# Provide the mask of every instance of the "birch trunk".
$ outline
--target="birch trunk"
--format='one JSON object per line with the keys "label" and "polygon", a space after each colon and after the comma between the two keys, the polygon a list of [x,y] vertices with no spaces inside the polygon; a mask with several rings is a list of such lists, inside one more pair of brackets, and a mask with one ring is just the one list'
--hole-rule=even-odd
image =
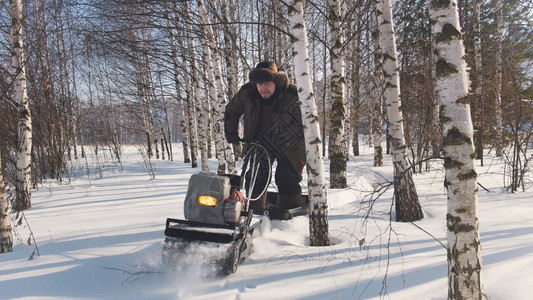
{"label": "birch trunk", "polygon": [[503,7],[502,0],[496,0],[496,19],[497,27],[496,44],[497,48],[496,55],[496,83],[495,116],[496,126],[495,124],[496,135],[496,155],[500,158],[503,154],[503,128],[502,105],[502,56],[503,30]]}
{"label": "birch trunk", "polygon": [[81,135],[81,126],[79,109],[80,105],[80,100],[78,94],[77,82],[76,77],[76,72],[77,68],[75,56],[74,43],[72,37],[74,31],[72,28],[69,17],[67,20],[67,24],[70,47],[71,64],[72,80],[72,95],[73,101],[75,101],[72,105],[71,109],[73,121],[72,122],[72,135],[73,143],[74,159],[78,160],[78,135],[82,136]]}
{"label": "birch trunk", "polygon": [[360,94],[361,78],[360,74],[361,64],[361,33],[359,29],[360,25],[357,25],[355,29],[356,32],[355,43],[352,54],[352,94],[352,105],[350,113],[351,117],[352,125],[352,150],[354,156],[360,156],[359,145],[359,130],[360,124],[359,120],[360,116],[361,107]]}
{"label": "birch trunk", "polygon": [[[34,0],[33,5],[36,7],[34,27],[35,33],[38,38],[35,45],[36,47],[35,52],[39,59],[35,61],[36,65],[40,65],[41,77],[42,82],[46,84],[41,100],[43,100],[45,108],[48,112],[50,118],[58,118],[58,103],[56,93],[56,76],[52,76],[52,65],[51,52],[52,48],[49,41],[50,34],[48,28],[50,23],[47,18],[44,3]],[[61,158],[58,154],[56,141],[59,134],[59,122],[48,121],[49,125],[45,134],[49,137],[44,141],[45,147],[39,149],[40,154],[49,162],[45,172],[52,178],[59,178],[61,173]]]}
{"label": "birch trunk", "polygon": [[[329,112],[327,110],[327,97],[328,93],[327,86],[327,76],[323,76],[323,82],[322,105],[323,119],[322,124],[322,155],[326,156],[326,128],[328,127],[327,116]],[[327,72],[327,44],[322,42],[323,46],[323,61],[322,59],[323,64],[322,69],[325,75]],[[323,31],[324,40],[326,39],[328,26],[323,26]]]}
{"label": "birch trunk", "polygon": [[[180,64],[178,60],[178,51],[176,45],[176,38],[175,33],[172,27],[172,22],[169,20],[167,24],[169,29],[168,30],[170,42],[172,59],[173,69],[174,83],[176,91],[177,106],[178,116],[178,121],[180,125],[182,136],[182,145],[183,149],[184,163],[190,163],[189,146],[188,128],[186,125],[187,122],[185,118],[184,107],[183,101],[181,95],[181,85],[179,77],[180,75]],[[176,22],[179,23],[178,14],[176,13],[174,17]],[[174,7],[174,11],[177,12],[177,7]]]}
{"label": "birch trunk", "polygon": [[394,171],[394,187],[396,214],[396,221],[407,222],[419,220],[423,218],[423,213],[419,203],[417,194],[407,156],[407,151],[404,138],[403,117],[401,109],[400,92],[400,84],[398,58],[394,33],[394,27],[392,13],[392,5],[391,0],[377,0],[376,3],[380,36],[380,43],[382,47],[383,55],[383,68],[385,88],[385,100],[387,104],[387,111],[390,130],[392,156]]}
{"label": "birch trunk", "polygon": [[448,260],[448,299],[482,299],[481,272],[481,244],[479,238],[477,211],[477,175],[474,166],[473,130],[469,102],[467,101],[468,87],[464,48],[462,40],[457,4],[455,0],[449,1],[430,1],[430,18],[433,23],[432,34],[434,38],[435,50],[437,57],[436,67],[437,85],[441,104],[443,127],[443,145],[445,160],[445,186],[447,190],[448,203],[447,220]]}
{"label": "birch trunk", "polygon": [[372,118],[373,136],[374,158],[374,166],[383,166],[383,155],[382,138],[383,134],[382,125],[382,95],[378,95],[372,100],[374,101],[372,109],[373,119]]}
{"label": "birch trunk", "polygon": [[31,193],[30,189],[31,179],[31,161],[32,139],[32,122],[29,101],[27,93],[27,89],[25,65],[25,57],[23,43],[22,12],[22,4],[21,0],[11,0],[11,16],[12,20],[11,35],[12,61],[12,73],[14,77],[14,97],[18,109],[17,113],[18,125],[16,164],[16,179],[15,183],[16,195],[16,200],[13,208],[16,212],[31,208]]}
{"label": "birch trunk", "polygon": [[160,77],[160,83],[162,95],[163,109],[165,115],[166,127],[167,132],[168,140],[166,139],[164,131],[162,126],[161,129],[162,135],[165,140],[166,147],[169,161],[173,161],[173,150],[172,135],[171,118],[169,113],[169,109],[167,101],[163,92],[163,88],[162,83]]}
{"label": "birch trunk", "polygon": [[310,74],[307,33],[306,25],[304,17],[304,9],[303,0],[291,0],[288,8],[289,12],[289,16],[291,39],[293,54],[293,62],[301,105],[307,156],[307,160],[308,190],[310,202],[310,216],[309,220],[310,238],[310,246],[326,246],[330,244],[327,208],[327,201],[326,184],[324,172],[323,156],[320,148],[321,144],[321,140],[318,114]]}
{"label": "birch trunk", "polygon": [[[237,35],[237,31],[236,26],[229,23],[234,21],[234,17],[228,13],[228,0],[221,0],[221,6],[222,20],[224,23],[224,50],[226,58],[226,68],[228,91],[227,95],[230,96],[235,95],[238,91],[238,57],[237,55],[238,51],[235,40]],[[230,11],[235,7],[229,0]]]}
{"label": "birch trunk", "polygon": [[[431,106],[431,141],[432,153],[433,157],[440,157],[441,153],[442,145],[442,136],[440,120],[440,100],[438,96],[436,84],[436,56],[434,52],[430,51],[431,76],[431,95],[432,99]],[[434,44],[433,37],[430,33],[429,38],[432,46]],[[429,22],[429,30],[431,33],[431,22]]]}
{"label": "birch trunk", "polygon": [[10,219],[8,212],[8,201],[5,195],[5,184],[1,158],[1,150],[0,153],[0,253],[6,253],[12,251],[13,240],[11,224]]}
{"label": "birch trunk", "polygon": [[481,23],[480,19],[481,9],[481,0],[475,0],[474,7],[474,39],[475,61],[475,68],[473,81],[475,88],[474,92],[476,105],[475,110],[474,137],[474,141],[476,152],[476,158],[481,160],[481,166],[483,166],[483,106],[483,86],[482,63],[481,33]]}
{"label": "birch trunk", "polygon": [[[155,148],[158,156],[159,156],[157,142],[156,134],[154,129],[155,125],[152,107],[152,87],[150,82],[151,74],[146,44],[149,39],[148,32],[145,28],[137,29],[133,26],[128,32],[131,43],[130,42],[130,47],[132,55],[132,64],[135,70],[135,75],[138,98],[142,115],[143,128],[147,146],[147,156],[149,160],[153,155],[153,147]],[[133,24],[137,21],[133,19],[132,14],[127,15],[127,20],[129,24]],[[104,91],[103,80],[96,81],[102,85],[102,91]],[[135,7],[127,6],[128,11],[137,9]]]}
{"label": "birch trunk", "polygon": [[[194,98],[190,95],[193,95],[193,92],[189,78],[187,78],[191,76],[184,75],[185,89],[186,97],[187,101],[186,106],[186,111],[187,115],[189,136],[190,150],[191,164],[192,168],[196,168],[198,164],[197,159],[197,138],[196,121],[196,117],[194,111]],[[181,39],[177,39],[180,43],[181,53],[183,65],[186,65],[187,57],[187,50],[190,47],[186,47],[182,42]],[[187,28],[186,33],[187,35],[191,34],[190,25]],[[187,12],[189,8],[185,7],[185,12]]]}
{"label": "birch trunk", "polygon": [[346,181],[346,174],[347,154],[345,150],[344,135],[346,115],[345,82],[346,82],[345,75],[344,33],[341,24],[343,17],[340,0],[328,0],[329,6],[329,15],[328,20],[330,25],[331,45],[330,55],[332,75],[331,78],[331,89],[332,99],[330,119],[329,146],[330,172],[330,188],[344,188],[347,186]]}
{"label": "birch trunk", "polygon": [[208,79],[208,72],[210,69],[213,73],[211,61],[204,63],[204,69],[203,76],[205,96],[206,101],[205,106],[207,118],[206,131],[207,141],[206,139],[207,145],[207,151],[208,159],[213,158],[213,121],[212,117],[213,109],[213,105],[216,101],[216,95],[211,93],[211,88],[214,87],[214,82]]}
{"label": "birch trunk", "polygon": [[191,167],[195,169],[198,165],[197,158],[197,131],[195,110],[195,106],[194,101],[193,92],[189,78],[185,78],[186,91],[186,95],[187,103],[186,103],[189,134],[189,138],[191,154]]}
{"label": "birch trunk", "polygon": [[379,41],[379,29],[377,19],[377,13],[374,9],[372,16],[373,24],[372,29],[374,52],[374,65],[375,69],[374,76],[374,82],[375,91],[372,95],[373,108],[372,111],[373,115],[374,145],[374,166],[383,166],[383,150],[382,143],[383,131],[382,127],[383,113],[382,109],[383,101],[383,89],[384,85],[382,65],[382,50]]}
{"label": "birch trunk", "polygon": [[[148,45],[152,39],[152,32],[147,28],[143,28],[139,31],[140,35],[141,49],[140,47],[142,61],[141,66],[144,74],[143,79],[147,105],[147,114],[149,118],[149,130],[153,138],[153,145],[156,154],[156,158],[160,159],[159,146],[159,141],[158,137],[159,133],[155,122],[157,113],[155,107],[157,107],[155,98],[155,87],[153,80],[152,68],[149,53],[150,51]],[[141,22],[146,22],[145,8],[141,6],[139,13],[142,17]],[[135,24],[134,20],[131,24]]]}
{"label": "birch trunk", "polygon": [[[212,33],[208,30],[208,26],[202,26],[203,34],[201,40],[204,53],[204,58],[205,62],[208,66],[207,71],[207,76],[208,80],[210,97],[215,97],[212,102],[213,110],[212,108],[213,131],[215,142],[216,155],[218,162],[217,174],[224,174],[226,169],[224,151],[224,137],[222,134],[220,123],[221,109],[219,98],[220,96],[217,92],[214,68],[214,62],[212,48],[209,39],[214,37],[209,34]],[[209,17],[202,1],[199,1],[198,5],[199,7],[199,11],[203,24],[209,24]],[[221,91],[224,95],[225,91]]]}
{"label": "birch trunk", "polygon": [[184,159],[184,163],[190,163],[191,161],[189,153],[189,140],[188,125],[187,127],[188,122],[186,118],[185,109],[186,104],[185,104],[181,95],[181,85],[177,81],[179,76],[176,72],[174,77],[176,87],[177,101],[177,108],[179,120],[180,127],[182,131],[182,144]]}
{"label": "birch trunk", "polygon": [[[216,103],[213,103],[214,108],[212,117],[214,124],[213,132],[215,136],[216,147],[217,151],[217,159],[219,159],[219,166],[218,173],[221,174],[225,173],[220,162],[221,158],[224,157],[228,164],[228,168],[229,172],[233,172],[236,164],[232,144],[226,142],[224,136],[223,119],[224,117],[222,112],[227,103],[226,86],[223,79],[223,74],[220,50],[217,46],[217,42],[214,34],[210,26],[204,26],[206,31],[213,60],[215,81],[217,88],[217,99]],[[202,23],[206,24],[210,24],[210,20],[202,0],[197,0],[198,8],[202,18]]]}
{"label": "birch trunk", "polygon": [[[200,77],[197,66],[196,54],[195,49],[196,49],[194,40],[191,33],[192,31],[192,26],[187,25],[188,31],[188,48],[191,52],[190,59],[191,85],[194,97],[193,105],[194,111],[194,116],[197,121],[197,135],[198,139],[197,142],[200,153],[202,171],[209,171],[207,155],[207,149],[206,124],[207,116],[202,99],[199,81]],[[189,7],[187,2],[185,2],[185,19],[189,24],[193,23],[189,16]]]}
{"label": "birch trunk", "polygon": [[159,154],[157,136],[155,129],[155,124],[154,111],[152,108],[153,97],[152,99],[152,87],[150,83],[151,72],[148,59],[145,51],[142,51],[142,55],[137,62],[136,66],[139,70],[138,76],[140,93],[139,97],[143,107],[144,117],[145,132],[147,140],[148,153],[148,157],[151,158],[155,150],[156,158],[159,158]]}
{"label": "birch trunk", "polygon": [[107,87],[104,87],[104,80],[101,80],[102,87],[102,91],[105,95],[107,90],[107,96],[105,98],[110,102],[105,104],[109,107],[109,126],[111,137],[111,141],[113,150],[115,157],[120,164],[121,162],[121,148],[120,141],[118,133],[118,126],[116,114],[116,109],[113,102],[111,79],[109,75],[108,69],[107,59],[104,58],[104,62],[106,66],[104,70],[103,70]]}

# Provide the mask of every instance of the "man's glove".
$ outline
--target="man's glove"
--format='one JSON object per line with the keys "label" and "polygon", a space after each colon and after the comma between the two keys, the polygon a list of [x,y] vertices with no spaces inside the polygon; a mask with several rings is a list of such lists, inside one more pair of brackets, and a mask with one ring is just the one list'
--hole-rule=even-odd
{"label": "man's glove", "polygon": [[226,139],[228,143],[235,144],[240,142],[240,138],[237,133],[233,133],[235,134],[227,134]]}

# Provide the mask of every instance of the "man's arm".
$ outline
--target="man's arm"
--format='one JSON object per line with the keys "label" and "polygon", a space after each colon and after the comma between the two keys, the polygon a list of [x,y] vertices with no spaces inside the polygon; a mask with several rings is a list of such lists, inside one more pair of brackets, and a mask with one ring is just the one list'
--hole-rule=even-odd
{"label": "man's arm", "polygon": [[226,139],[228,143],[237,143],[241,140],[238,134],[238,126],[240,117],[243,115],[245,109],[242,94],[242,88],[229,102],[226,106],[225,110],[224,121],[224,127]]}

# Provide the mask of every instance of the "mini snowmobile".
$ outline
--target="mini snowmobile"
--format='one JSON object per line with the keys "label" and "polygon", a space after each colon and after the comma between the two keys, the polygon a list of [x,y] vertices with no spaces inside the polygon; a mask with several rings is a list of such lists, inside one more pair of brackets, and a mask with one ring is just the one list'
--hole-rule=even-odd
{"label": "mini snowmobile", "polygon": [[[267,192],[267,204],[265,210],[255,212],[249,208],[250,201],[256,201],[249,194],[253,191],[259,164],[258,158],[258,151],[263,151],[268,155],[267,150],[258,143],[251,143],[245,155],[241,175],[217,175],[216,173],[202,172],[192,175],[189,181],[188,188],[184,204],[184,212],[185,220],[170,218],[166,219],[165,236],[162,252],[163,263],[168,266],[175,266],[179,264],[187,264],[196,255],[191,252],[198,251],[205,256],[206,252],[209,257],[203,264],[210,264],[217,275],[225,276],[235,272],[241,262],[250,255],[252,248],[252,240],[259,230],[260,218],[254,217],[254,213],[267,216],[271,219],[288,220],[295,216],[308,214],[309,206],[307,195],[302,195],[302,206],[291,209],[281,209],[276,206],[277,192],[268,192],[266,183],[262,194]],[[244,196],[242,192],[245,175],[248,171],[252,173]]]}

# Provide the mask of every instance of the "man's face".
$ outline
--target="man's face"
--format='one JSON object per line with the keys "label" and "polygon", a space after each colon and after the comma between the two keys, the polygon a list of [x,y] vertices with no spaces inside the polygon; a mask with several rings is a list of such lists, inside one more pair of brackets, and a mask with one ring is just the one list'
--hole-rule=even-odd
{"label": "man's face", "polygon": [[274,93],[276,89],[276,87],[275,83],[270,81],[270,82],[257,83],[256,85],[258,91],[263,98],[266,99],[270,98]]}

